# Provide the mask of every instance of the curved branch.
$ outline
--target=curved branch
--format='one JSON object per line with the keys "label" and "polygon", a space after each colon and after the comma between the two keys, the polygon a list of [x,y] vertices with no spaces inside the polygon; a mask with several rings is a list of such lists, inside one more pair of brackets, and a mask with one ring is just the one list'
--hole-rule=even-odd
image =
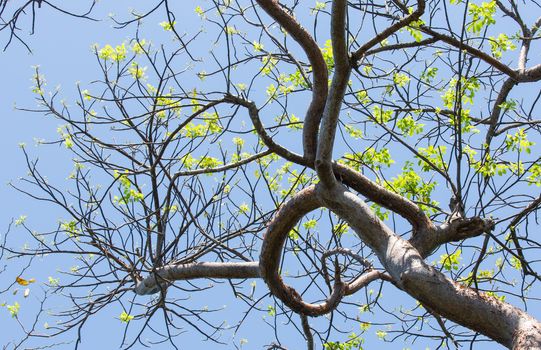
{"label": "curved branch", "polygon": [[516,81],[519,81],[520,79],[519,73],[497,59],[488,54],[461,41],[453,37],[437,32],[430,28],[426,26],[420,26],[420,30],[425,33],[460,50],[464,50],[471,55],[476,57],[484,61]]}
{"label": "curved branch", "polygon": [[330,256],[339,254],[348,256],[362,264],[367,270],[358,277],[349,282],[346,283],[346,288],[345,295],[351,295],[363,288],[373,281],[380,279],[393,282],[390,276],[378,270],[373,270],[371,263],[349,249],[340,247],[327,251],[322,254],[321,261],[324,276],[328,281],[328,274],[325,259]]}
{"label": "curved branch", "polygon": [[376,270],[371,270],[366,272],[351,282],[347,284],[346,295],[350,295],[354,294],[361,289],[365,288],[369,284],[374,281],[379,279],[383,280],[388,281],[394,284],[394,281],[391,276],[380,271]]}
{"label": "curved branch", "polygon": [[430,219],[422,209],[417,205],[408,199],[396,193],[391,191],[372,181],[361,173],[342,164],[337,163],[333,163],[333,168],[337,177],[346,185],[350,187],[372,201],[392,211],[405,218],[412,226],[414,231],[431,231],[436,228]]}
{"label": "curved branch", "polygon": [[337,278],[335,280],[331,295],[322,303],[318,304],[312,304],[305,302],[296,290],[285,284],[279,273],[282,251],[289,232],[293,229],[300,219],[308,213],[322,206],[317,193],[315,186],[310,186],[297,193],[293,198],[280,208],[273,219],[270,223],[261,248],[259,266],[261,271],[261,275],[269,288],[272,294],[278,298],[292,310],[300,314],[311,316],[317,316],[325,314],[333,310],[339,303],[345,294],[346,289],[346,285]]}
{"label": "curved branch", "polygon": [[399,50],[408,48],[412,48],[426,46],[435,43],[440,40],[434,37],[432,38],[425,39],[418,42],[409,42],[389,45],[378,47],[367,51],[363,56],[368,56],[383,52],[390,51]]}
{"label": "curved branch", "polygon": [[226,95],[224,98],[225,101],[230,103],[240,105],[247,108],[252,123],[259,136],[267,147],[275,153],[290,161],[307,166],[309,166],[305,158],[298,154],[290,151],[284,147],[276,143],[266,131],[259,117],[259,111],[254,102],[232,95]]}
{"label": "curved branch", "polygon": [[318,130],[328,91],[328,76],[327,67],[319,46],[308,32],[289,14],[282,8],[277,0],[256,0],[259,5],[294,38],[304,51],[308,58],[312,67],[313,77],[312,99],[306,113],[303,130],[303,140],[304,156],[308,161],[308,163],[312,163],[315,157],[317,144]]}

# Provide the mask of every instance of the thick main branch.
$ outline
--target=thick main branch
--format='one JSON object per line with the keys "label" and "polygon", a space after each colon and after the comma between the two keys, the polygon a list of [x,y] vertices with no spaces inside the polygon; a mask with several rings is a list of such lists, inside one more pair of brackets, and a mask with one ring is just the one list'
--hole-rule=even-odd
{"label": "thick main branch", "polygon": [[418,250],[406,240],[397,235],[378,218],[362,200],[344,188],[336,187],[333,189],[321,188],[320,197],[332,211],[347,222],[367,245],[373,250],[392,278],[397,286],[442,316],[484,335],[510,348],[517,349],[541,349],[541,324],[536,320],[518,308],[455,282],[425,262]]}
{"label": "thick main branch", "polygon": [[258,4],[277,22],[290,34],[301,47],[307,56],[312,68],[313,78],[312,99],[306,113],[303,129],[303,137],[304,157],[310,164],[314,160],[316,151],[319,126],[325,103],[328,91],[328,76],[327,67],[319,46],[308,32],[288,13],[282,8],[277,0],[257,0]]}

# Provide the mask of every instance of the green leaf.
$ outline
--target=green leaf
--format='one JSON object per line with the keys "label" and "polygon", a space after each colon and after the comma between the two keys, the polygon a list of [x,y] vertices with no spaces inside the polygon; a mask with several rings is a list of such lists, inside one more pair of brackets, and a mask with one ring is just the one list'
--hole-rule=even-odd
{"label": "green leaf", "polygon": [[276,311],[274,306],[270,305],[269,304],[267,308],[268,310],[268,315],[270,316],[274,316],[276,315]]}
{"label": "green leaf", "polygon": [[13,318],[16,318],[18,315],[20,308],[20,304],[17,302],[16,302],[12,305],[7,305],[6,307],[10,313]]}
{"label": "green leaf", "polygon": [[158,24],[166,31],[172,31],[175,25],[176,25],[176,21],[172,22],[166,21],[164,21]]}
{"label": "green leaf", "polygon": [[469,3],[468,12],[472,18],[471,22],[466,26],[467,30],[475,34],[480,34],[484,27],[496,23],[494,16],[496,9],[496,2],[497,1],[493,0],[489,2],[482,2],[480,7],[473,3]]}
{"label": "green leaf", "polygon": [[444,254],[440,256],[440,260],[439,262],[445,270],[449,271],[454,270],[458,270],[460,262],[461,256],[461,249],[457,249],[453,254]]}
{"label": "green leaf", "polygon": [[16,227],[17,226],[23,225],[27,218],[27,216],[25,215],[20,215],[19,218],[16,219],[14,223]]}
{"label": "green leaf", "polygon": [[314,219],[310,219],[312,220],[309,220],[304,223],[303,222],[303,227],[308,230],[311,229],[315,228],[317,224],[317,221]]}
{"label": "green leaf", "polygon": [[120,314],[119,318],[121,322],[125,323],[129,323],[134,317],[134,316],[129,314],[125,311],[124,311]]}
{"label": "green leaf", "polygon": [[409,115],[397,121],[397,127],[405,134],[409,136],[412,136],[423,132],[423,128],[425,124],[417,123],[411,115]]}

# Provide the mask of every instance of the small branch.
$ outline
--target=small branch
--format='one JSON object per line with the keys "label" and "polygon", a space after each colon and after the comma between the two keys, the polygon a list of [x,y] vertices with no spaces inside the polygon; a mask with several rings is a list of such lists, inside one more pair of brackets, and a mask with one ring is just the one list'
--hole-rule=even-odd
{"label": "small branch", "polygon": [[459,40],[453,37],[437,32],[426,26],[421,26],[420,30],[429,35],[440,40],[441,41],[455,47],[460,50],[464,50],[470,54],[484,61],[516,81],[520,81],[519,73],[495,58],[490,55]]}
{"label": "small branch", "polygon": [[307,316],[305,315],[301,315],[301,322],[302,326],[305,336],[306,340],[307,350],[314,350],[314,342],[313,337],[308,320]]}
{"label": "small branch", "polygon": [[449,331],[445,325],[445,324],[441,316],[436,313],[431,309],[425,305],[422,306],[435,318],[438,324],[447,338],[449,338],[453,343],[458,350],[459,346],[456,340],[452,334]]}
{"label": "small branch", "polygon": [[494,136],[498,136],[512,129],[527,126],[531,126],[529,127],[536,125],[541,124],[541,120],[533,120],[529,121],[519,122],[514,122],[503,127],[502,128],[497,130],[494,134]]}
{"label": "small branch", "polygon": [[284,147],[276,143],[266,131],[259,116],[259,111],[255,104],[251,101],[246,100],[242,98],[228,94],[224,98],[225,101],[233,104],[240,105],[247,108],[251,121],[259,136],[270,150],[284,158],[298,164],[307,165],[306,161],[302,156],[288,150]]}
{"label": "small branch", "polygon": [[511,240],[512,240],[518,255],[522,263],[522,268],[525,275],[530,275],[539,276],[535,271],[533,271],[527,262],[523,253],[523,249],[521,246],[517,236],[516,227],[522,220],[532,212],[538,210],[541,204],[541,195],[534,200],[525,208],[515,216],[508,226],[511,236]]}
{"label": "small branch", "polygon": [[491,114],[489,118],[489,128],[486,135],[485,142],[485,148],[489,148],[493,137],[496,135],[496,129],[499,123],[500,118],[500,114],[502,109],[501,105],[505,102],[509,94],[513,87],[517,84],[512,78],[508,78],[503,84],[501,89],[494,103],[493,109]]}
{"label": "small branch", "polygon": [[367,285],[375,280],[380,279],[386,280],[392,282],[392,277],[380,271],[374,270],[372,268],[372,264],[361,256],[346,248],[340,247],[325,252],[322,254],[321,261],[323,274],[326,281],[330,284],[328,275],[328,271],[325,263],[325,259],[333,255],[339,254],[348,256],[362,264],[366,269],[365,273],[351,281],[345,283],[346,287],[345,295],[352,295],[361,289],[366,287]]}
{"label": "small branch", "polygon": [[352,55],[352,61],[357,62],[363,58],[369,49],[376,45],[390,36],[395,33],[402,28],[407,26],[413,22],[418,20],[423,14],[426,6],[425,0],[419,0],[417,8],[414,12],[403,18],[389,27],[378,33],[377,35],[362,46],[356,51]]}
{"label": "small branch", "polygon": [[420,47],[432,44],[438,42],[440,39],[433,37],[431,38],[425,39],[418,42],[411,42],[395,44],[384,46],[379,47],[371,50],[366,51],[364,57],[387,51],[399,50],[403,49],[410,48]]}
{"label": "small branch", "polygon": [[369,270],[351,282],[347,283],[347,289],[345,295],[350,295],[354,294],[361,289],[365,288],[372,282],[379,279],[394,283],[394,281],[391,276],[380,271],[376,270]]}
{"label": "small branch", "polygon": [[203,174],[207,174],[219,172],[223,172],[228,170],[233,169],[256,160],[273,153],[271,150],[266,150],[266,151],[258,153],[246,158],[233,163],[227,164],[220,167],[201,169],[192,170],[186,171],[181,171],[174,174],[173,179],[174,180],[179,177],[184,176],[190,176]]}
{"label": "small branch", "polygon": [[231,263],[223,262],[195,262],[197,263],[181,264],[182,265],[173,264],[167,265],[157,269],[144,279],[138,282],[134,289],[135,293],[139,295],[149,295],[159,292],[161,288],[174,281],[179,280],[185,280],[201,278],[247,279],[248,278],[259,278],[260,274],[258,262],[235,262]]}

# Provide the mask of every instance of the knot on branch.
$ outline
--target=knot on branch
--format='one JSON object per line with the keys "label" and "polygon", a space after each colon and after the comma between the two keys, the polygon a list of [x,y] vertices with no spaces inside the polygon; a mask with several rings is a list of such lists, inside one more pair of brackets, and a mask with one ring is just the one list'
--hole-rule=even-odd
{"label": "knot on branch", "polygon": [[453,241],[455,241],[477,236],[483,233],[492,231],[494,229],[495,223],[492,218],[487,218],[473,217],[471,218],[457,218],[449,223],[450,237]]}
{"label": "knot on branch", "polygon": [[436,228],[423,231],[417,231],[409,241],[419,252],[424,258],[433,253],[439,246],[451,242],[457,242],[466,239],[478,236],[486,232],[489,232],[495,228],[495,221],[491,218],[484,218],[478,217],[464,218],[458,215],[452,217],[449,221]]}
{"label": "knot on branch", "polygon": [[167,285],[159,283],[155,277],[156,276],[152,276],[145,279],[138,280],[134,288],[134,292],[138,295],[152,295],[157,293],[161,290],[165,290],[167,287]]}

